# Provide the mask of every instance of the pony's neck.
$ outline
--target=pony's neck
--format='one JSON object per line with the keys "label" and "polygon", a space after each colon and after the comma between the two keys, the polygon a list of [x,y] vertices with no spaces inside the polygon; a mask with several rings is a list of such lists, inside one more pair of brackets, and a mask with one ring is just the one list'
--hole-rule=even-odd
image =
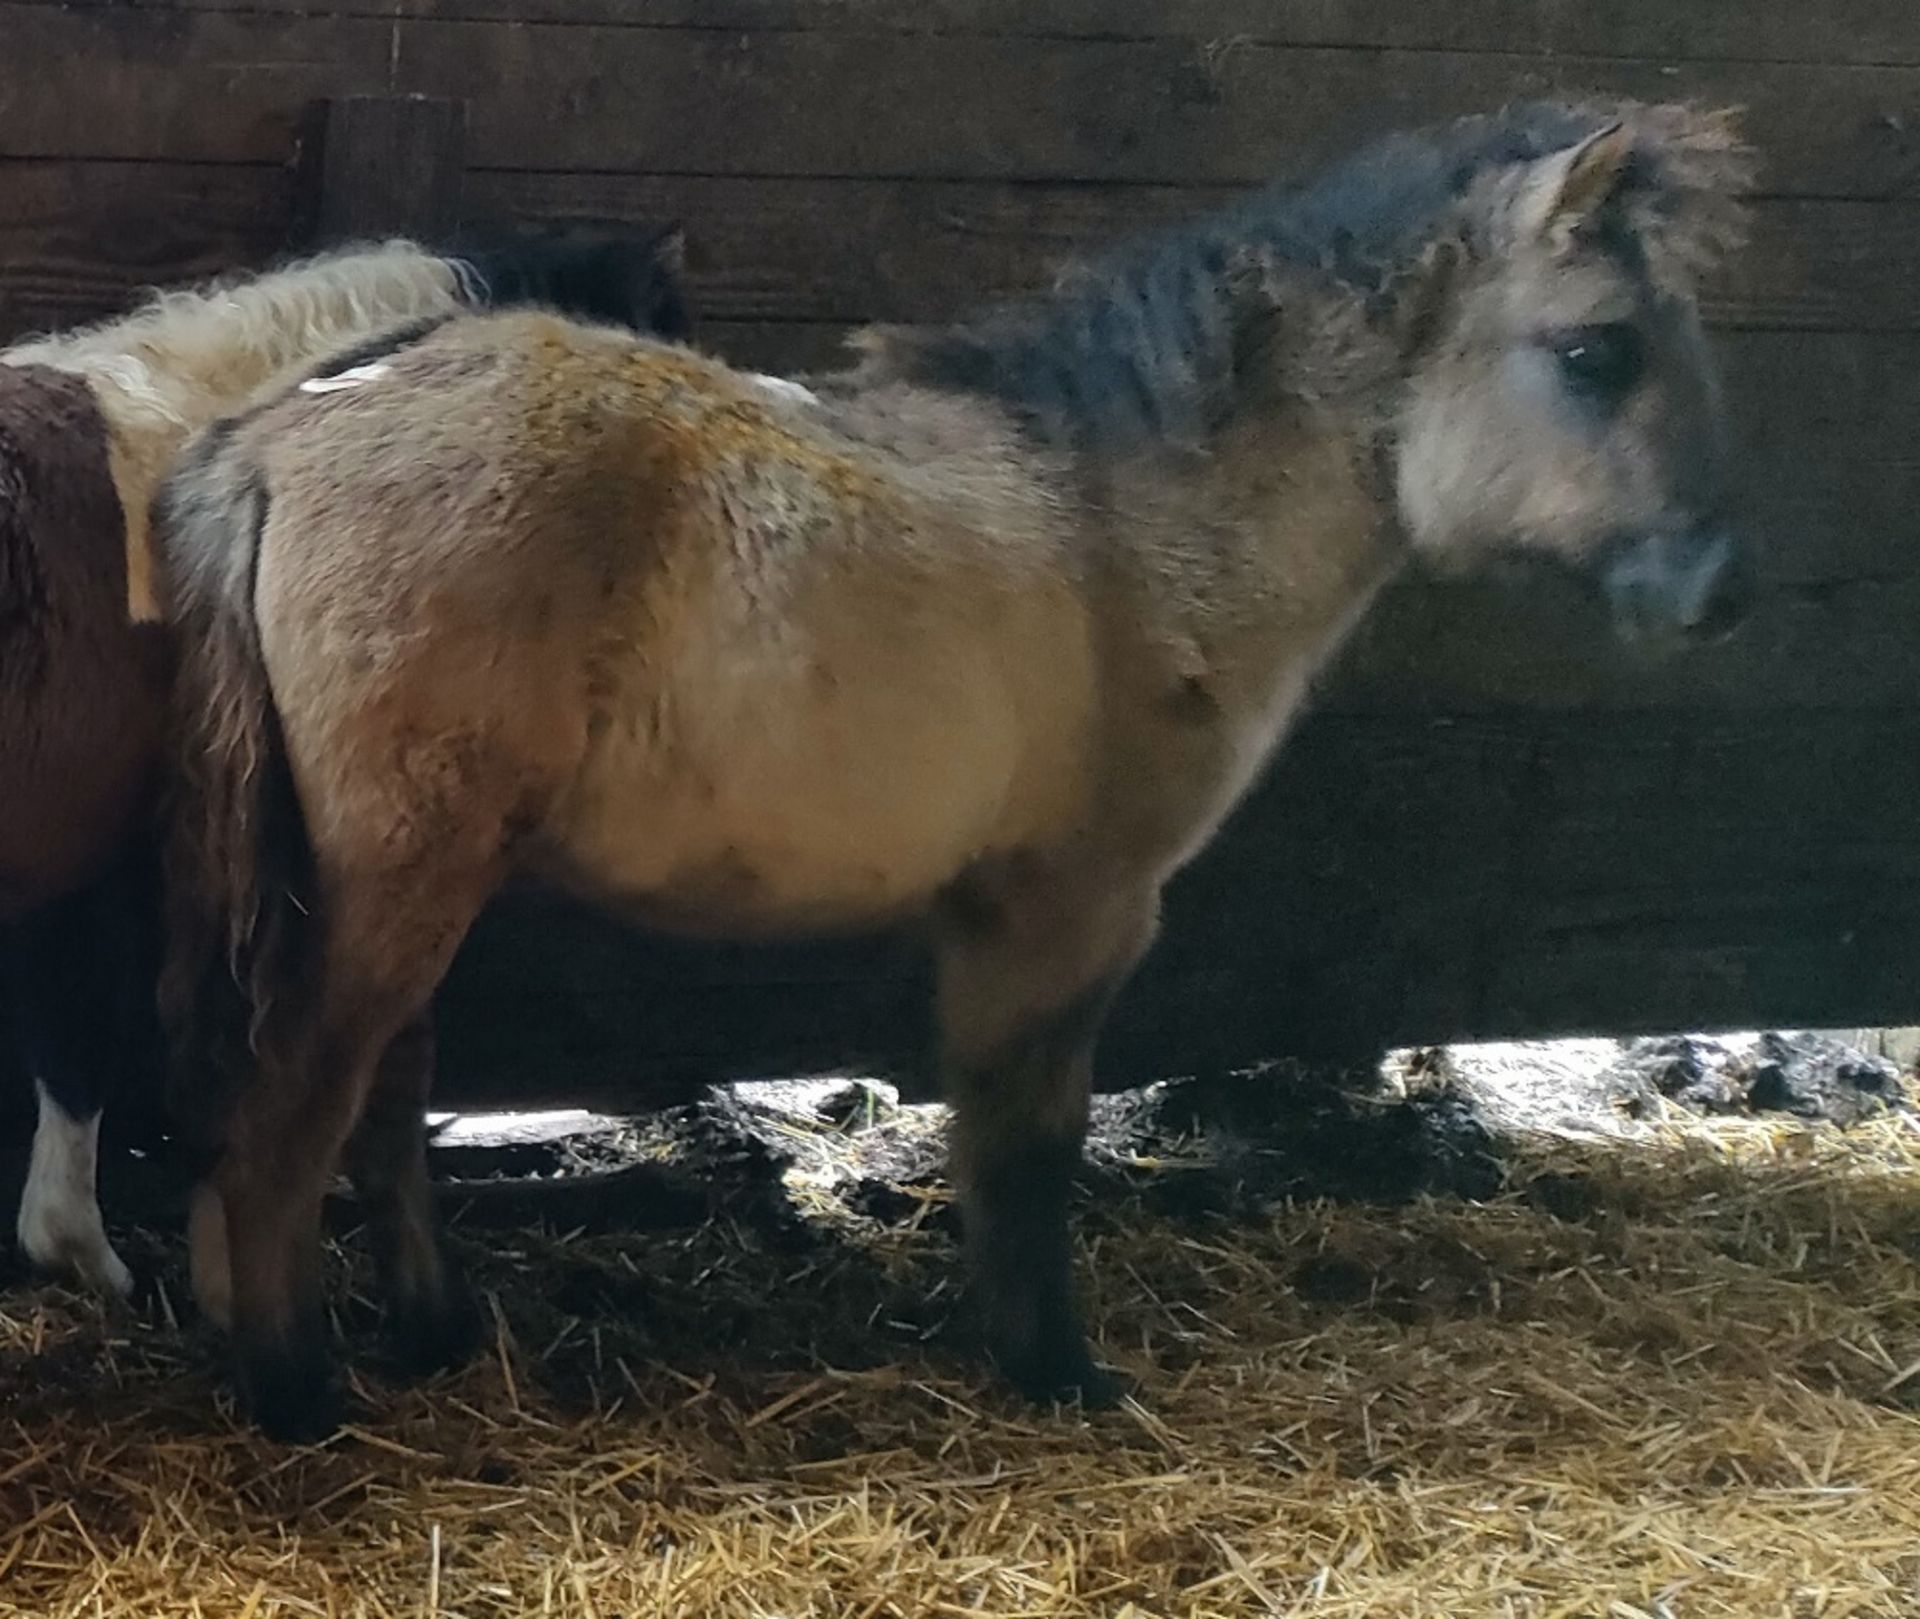
{"label": "pony's neck", "polygon": [[403,242],[379,248],[336,253],[229,287],[161,294],[130,316],[69,334],[29,341],[0,352],[0,363],[45,366],[81,375],[89,383],[110,431],[110,467],[128,526],[127,570],[130,612],[136,621],[163,617],[157,573],[148,538],[147,512],[160,481],[191,434],[367,336],[422,318],[467,307],[469,287],[456,263]]}
{"label": "pony's neck", "polygon": [[1100,508],[1100,522],[1167,619],[1172,644],[1193,643],[1230,712],[1285,722],[1315,674],[1333,658],[1383,587],[1405,568],[1411,554],[1398,514],[1380,426],[1385,403],[1371,386],[1346,395],[1298,393],[1282,386],[1270,397],[1250,396],[1204,448],[1184,454],[1076,456],[1077,480]]}

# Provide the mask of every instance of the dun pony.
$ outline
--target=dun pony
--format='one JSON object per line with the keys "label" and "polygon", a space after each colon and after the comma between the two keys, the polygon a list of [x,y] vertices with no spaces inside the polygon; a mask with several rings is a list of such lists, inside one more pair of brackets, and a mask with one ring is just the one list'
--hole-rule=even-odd
{"label": "dun pony", "polygon": [[1051,291],[933,331],[874,331],[856,368],[794,396],[685,349],[533,314],[453,321],[357,388],[282,398],[203,437],[163,495],[165,548],[181,594],[185,790],[171,848],[175,951],[164,997],[189,1072],[210,1076],[227,1148],[195,1211],[196,1287],[233,1321],[242,1384],[260,1421],[279,1435],[323,1433],[333,1421],[319,1282],[320,1196],[342,1152],[368,1198],[400,1336],[430,1360],[465,1349],[473,1315],[436,1239],[421,1160],[369,1154],[361,1122],[395,1107],[390,1049],[413,1031],[475,914],[510,873],[536,873],[667,929],[743,938],[917,922],[931,937],[954,1163],[987,1337],[1003,1371],[1034,1396],[1109,1397],[1071,1298],[1067,1207],[1103,1012],[1153,937],[1163,883],[1199,850],[1274,750],[1320,670],[1385,582],[1417,558],[1457,568],[1502,547],[1553,557],[1603,578],[1623,631],[1679,640],[1718,633],[1736,616],[1721,409],[1695,306],[1695,278],[1733,234],[1745,161],[1724,120],[1673,107],[1532,105],[1377,144],[1306,190],[1282,190],[1093,266]]}
{"label": "dun pony", "polygon": [[476,307],[535,302],[678,337],[685,334],[677,232],[583,240],[571,233],[451,257],[406,243],[338,252],[229,285],[163,293],[130,315],[83,330],[24,342],[0,353],[0,971],[41,1111],[16,1231],[31,1261],[72,1270],[100,1292],[126,1293],[132,1280],[106,1236],[94,1190],[100,1102],[109,1084],[160,1070],[153,999],[159,952],[157,872],[144,832],[161,756],[170,656],[146,515],[160,479],[194,431],[348,348],[385,348]]}

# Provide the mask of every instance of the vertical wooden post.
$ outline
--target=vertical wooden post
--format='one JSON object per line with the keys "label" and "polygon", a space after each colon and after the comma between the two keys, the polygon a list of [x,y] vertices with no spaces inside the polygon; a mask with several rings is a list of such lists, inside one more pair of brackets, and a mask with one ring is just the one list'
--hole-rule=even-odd
{"label": "vertical wooden post", "polygon": [[319,245],[403,235],[430,241],[447,241],[461,224],[466,138],[465,100],[406,95],[341,98],[325,103],[320,130],[314,234]]}

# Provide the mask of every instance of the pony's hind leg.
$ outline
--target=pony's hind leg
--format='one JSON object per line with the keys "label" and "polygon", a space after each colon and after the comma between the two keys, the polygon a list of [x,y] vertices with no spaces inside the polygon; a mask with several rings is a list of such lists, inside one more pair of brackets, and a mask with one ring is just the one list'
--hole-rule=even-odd
{"label": "pony's hind leg", "polygon": [[[291,1030],[264,1029],[260,1069],[235,1104],[214,1186],[224,1213],[232,1293],[232,1327],[241,1389],[254,1419],[272,1436],[295,1441],[324,1437],[338,1422],[320,1281],[322,1199],[381,1082],[381,1064],[397,1038],[422,1018],[460,940],[499,877],[492,865],[483,872],[415,866],[403,876],[363,872],[321,884],[324,942],[309,977],[308,999],[287,1018]],[[402,1043],[401,1065],[420,1061]]]}
{"label": "pony's hind leg", "polygon": [[1093,1362],[1073,1299],[1068,1201],[1088,1119],[1093,1049],[1110,1000],[1153,937],[1158,895],[1149,885],[1098,886],[1086,879],[1022,868],[968,880],[943,909],[936,941],[939,1023],[946,1083],[953,1110],[951,1146],[973,1275],[991,1351],[1006,1377],[1034,1399],[1077,1398],[1092,1406],[1117,1398],[1118,1385]]}
{"label": "pony's hind leg", "polygon": [[263,1055],[259,1070],[233,1109],[228,1140],[210,1189],[201,1188],[196,1208],[196,1261],[208,1249],[208,1276],[195,1276],[205,1304],[212,1304],[215,1237],[206,1224],[217,1210],[224,1218],[227,1279],[240,1392],[252,1416],[271,1437],[293,1441],[319,1440],[336,1427],[337,1413],[321,1287],[321,1222],[323,1197],[366,1097],[387,1033],[370,1016],[336,1020]]}
{"label": "pony's hind leg", "polygon": [[479,1339],[482,1322],[462,1275],[446,1253],[432,1197],[426,1158],[425,1112],[434,1072],[434,1037],[430,1015],[421,1016],[403,1029],[384,1054],[364,1112],[347,1149],[347,1167],[363,1205],[387,1303],[389,1332],[405,1370],[422,1374],[454,1366],[469,1358]]}

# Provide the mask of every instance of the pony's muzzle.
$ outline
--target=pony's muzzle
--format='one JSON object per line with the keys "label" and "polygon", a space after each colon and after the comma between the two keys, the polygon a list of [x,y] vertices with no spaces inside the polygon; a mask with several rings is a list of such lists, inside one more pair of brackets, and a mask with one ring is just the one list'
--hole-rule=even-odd
{"label": "pony's muzzle", "polygon": [[1604,567],[1604,581],[1616,628],[1624,639],[1652,647],[1673,649],[1721,641],[1743,621],[1749,608],[1751,586],[1742,545],[1733,531],[1723,525],[1712,524],[1621,539]]}

